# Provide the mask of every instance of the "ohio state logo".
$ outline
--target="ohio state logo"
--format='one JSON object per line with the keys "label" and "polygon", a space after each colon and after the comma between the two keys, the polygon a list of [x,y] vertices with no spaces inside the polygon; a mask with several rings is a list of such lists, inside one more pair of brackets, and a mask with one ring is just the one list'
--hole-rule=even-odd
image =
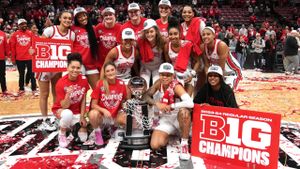
{"label": "ohio state logo", "polygon": [[31,39],[31,38],[23,35],[19,37],[17,37],[17,42],[22,46],[26,46],[30,43]]}
{"label": "ohio state logo", "polygon": [[81,34],[76,37],[76,39],[82,47],[87,48],[91,47],[90,46],[89,44],[87,32],[86,32],[82,34]]}
{"label": "ohio state logo", "polygon": [[116,46],[116,38],[115,36],[107,35],[106,36],[104,35],[102,36],[100,36],[100,40],[105,48],[110,49]]}

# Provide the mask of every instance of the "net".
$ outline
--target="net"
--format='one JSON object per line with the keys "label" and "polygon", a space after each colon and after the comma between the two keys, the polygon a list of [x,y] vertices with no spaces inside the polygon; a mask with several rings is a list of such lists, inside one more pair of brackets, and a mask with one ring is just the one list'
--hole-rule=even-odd
{"label": "net", "polygon": [[[146,115],[143,114],[142,106],[146,106],[146,107],[148,111],[148,105],[140,100],[134,98],[126,101],[124,105],[124,110],[127,112],[131,111],[131,116],[135,118],[132,118],[136,120],[136,124],[138,128],[140,128],[144,130],[148,130],[152,128],[153,120],[153,114],[146,112]],[[127,114],[128,116],[128,113]]]}

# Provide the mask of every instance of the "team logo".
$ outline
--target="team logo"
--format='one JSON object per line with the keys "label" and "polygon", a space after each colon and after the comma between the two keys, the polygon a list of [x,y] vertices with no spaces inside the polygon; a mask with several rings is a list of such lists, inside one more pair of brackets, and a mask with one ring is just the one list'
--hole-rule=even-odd
{"label": "team logo", "polygon": [[91,46],[89,44],[87,32],[86,32],[82,34],[81,34],[76,37],[76,39],[80,44],[81,46],[85,48],[89,48]]}
{"label": "team logo", "polygon": [[22,46],[26,46],[30,43],[31,39],[31,38],[23,35],[19,37],[17,37],[17,42]]}
{"label": "team logo", "polygon": [[116,38],[115,36],[111,36],[111,33],[107,35],[100,36],[100,40],[105,48],[110,49],[116,46]]}

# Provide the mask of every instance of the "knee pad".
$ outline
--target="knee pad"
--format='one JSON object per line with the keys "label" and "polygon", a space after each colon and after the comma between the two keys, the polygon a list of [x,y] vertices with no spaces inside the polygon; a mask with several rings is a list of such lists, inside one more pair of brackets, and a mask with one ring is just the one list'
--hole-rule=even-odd
{"label": "knee pad", "polygon": [[60,126],[60,127],[64,128],[68,128],[72,125],[73,115],[72,111],[68,109],[64,109],[61,113]]}

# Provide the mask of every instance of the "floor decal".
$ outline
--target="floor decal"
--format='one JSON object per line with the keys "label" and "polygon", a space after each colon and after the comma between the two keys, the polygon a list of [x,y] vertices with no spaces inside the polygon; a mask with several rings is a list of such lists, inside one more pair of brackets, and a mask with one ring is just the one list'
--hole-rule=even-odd
{"label": "floor decal", "polygon": [[[194,157],[189,161],[179,161],[179,138],[172,139],[167,147],[157,151],[153,151],[149,149],[140,151],[123,149],[119,147],[120,143],[113,138],[110,138],[110,134],[103,132],[105,143],[103,146],[88,146],[72,141],[66,149],[58,147],[57,137],[58,131],[48,132],[38,130],[42,121],[41,117],[16,117],[14,118],[0,118],[0,168],[10,169],[31,168],[29,169],[44,168],[84,168],[88,169],[99,168],[112,168],[116,169],[121,168],[199,168],[227,168],[229,167],[220,167],[217,162],[208,159],[204,160],[200,158]],[[279,163],[278,168],[300,168],[300,123],[295,123],[283,121],[281,128],[279,159]]]}

